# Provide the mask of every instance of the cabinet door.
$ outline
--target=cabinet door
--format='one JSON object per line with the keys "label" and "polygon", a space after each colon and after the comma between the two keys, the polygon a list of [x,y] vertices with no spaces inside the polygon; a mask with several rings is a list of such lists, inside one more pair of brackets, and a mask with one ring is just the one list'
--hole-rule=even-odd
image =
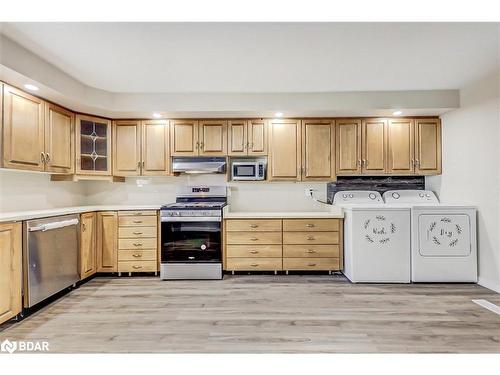
{"label": "cabinet door", "polygon": [[441,124],[439,119],[415,119],[415,172],[419,174],[428,175],[441,173]]}
{"label": "cabinet door", "polygon": [[269,157],[269,172],[270,180],[281,180],[300,181],[301,177],[301,133],[300,120],[286,119],[275,119],[269,121],[269,140],[270,144]]}
{"label": "cabinet door", "polygon": [[83,279],[96,273],[97,268],[96,265],[96,213],[92,212],[93,213],[87,213],[81,214],[81,223],[80,246],[80,278]]}
{"label": "cabinet door", "polygon": [[302,163],[303,169],[302,180],[329,180],[335,177],[334,149],[335,131],[334,121],[326,120],[302,120]]}
{"label": "cabinet door", "polygon": [[0,323],[7,321],[21,312],[22,306],[22,223],[4,223],[0,225]]}
{"label": "cabinet door", "polygon": [[337,174],[347,175],[352,174],[361,174],[361,120],[355,119],[340,119],[336,121],[336,170]]}
{"label": "cabinet door", "polygon": [[170,138],[169,123],[167,120],[149,120],[142,122],[142,175],[155,176],[162,176],[170,174],[170,153],[169,136]]}
{"label": "cabinet door", "polygon": [[221,156],[227,155],[227,121],[212,120],[210,121],[200,121],[199,126],[200,155]]}
{"label": "cabinet door", "polygon": [[75,117],[73,113],[55,105],[50,103],[46,103],[45,108],[45,147],[46,171],[71,174],[74,173],[74,157],[75,153],[74,144],[74,137]]}
{"label": "cabinet door", "polygon": [[196,156],[199,152],[198,129],[198,121],[184,120],[175,120],[170,123],[171,131],[171,148],[172,156]]}
{"label": "cabinet door", "polygon": [[140,121],[114,121],[113,126],[113,175],[118,176],[136,176],[140,175],[141,169],[141,142]]}
{"label": "cabinet door", "polygon": [[414,171],[414,127],[412,119],[390,119],[388,123],[387,140],[387,150],[388,154],[387,159],[388,163],[387,172],[394,174],[412,174]]}
{"label": "cabinet door", "polygon": [[247,125],[247,121],[243,120],[236,120],[232,121],[228,121],[228,154],[232,156],[243,156],[247,155],[248,151]]}
{"label": "cabinet door", "polygon": [[3,131],[3,142],[4,146],[3,151],[3,166],[7,168],[40,171],[44,170],[44,103],[41,99],[32,96],[9,86],[4,85]]}
{"label": "cabinet door", "polygon": [[86,175],[103,175],[107,176],[111,175],[111,168],[112,164],[111,159],[111,138],[112,130],[111,121],[101,118],[82,115],[77,115],[76,118],[76,173]]}
{"label": "cabinet door", "polygon": [[97,272],[117,272],[117,254],[118,218],[116,212],[99,212],[97,215]]}
{"label": "cabinet door", "polygon": [[268,150],[267,133],[267,120],[249,120],[248,125],[248,155],[267,155]]}
{"label": "cabinet door", "polygon": [[386,154],[387,156],[386,148],[387,140],[386,142],[387,121],[383,119],[364,119],[362,123],[362,172],[366,174],[383,174],[386,170]]}

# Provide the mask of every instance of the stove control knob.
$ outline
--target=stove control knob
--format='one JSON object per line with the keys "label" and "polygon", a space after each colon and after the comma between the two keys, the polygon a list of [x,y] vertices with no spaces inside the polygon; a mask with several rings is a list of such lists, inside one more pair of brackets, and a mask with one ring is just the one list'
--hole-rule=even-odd
{"label": "stove control knob", "polygon": [[400,194],[396,192],[394,192],[393,191],[392,196],[394,199],[398,199],[400,198]]}
{"label": "stove control knob", "polygon": [[374,193],[370,193],[369,196],[370,199],[375,200],[376,199],[376,195]]}

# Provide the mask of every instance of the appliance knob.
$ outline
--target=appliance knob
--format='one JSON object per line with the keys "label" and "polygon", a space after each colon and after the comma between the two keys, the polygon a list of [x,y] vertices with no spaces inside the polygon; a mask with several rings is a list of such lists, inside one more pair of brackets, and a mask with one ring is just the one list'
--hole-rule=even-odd
{"label": "appliance knob", "polygon": [[423,198],[425,196],[423,195],[425,194],[421,193],[420,192],[419,197]]}
{"label": "appliance knob", "polygon": [[396,192],[394,192],[393,191],[392,196],[394,199],[398,199],[400,198],[400,194]]}
{"label": "appliance knob", "polygon": [[430,194],[428,194],[424,195],[428,198],[430,198]]}
{"label": "appliance knob", "polygon": [[349,194],[350,199],[351,198],[354,198],[354,195],[353,194]]}
{"label": "appliance knob", "polygon": [[374,193],[370,193],[369,196],[369,198],[373,200],[376,199],[376,195]]}
{"label": "appliance knob", "polygon": [[342,194],[343,199],[344,198],[347,198],[347,195],[346,194]]}

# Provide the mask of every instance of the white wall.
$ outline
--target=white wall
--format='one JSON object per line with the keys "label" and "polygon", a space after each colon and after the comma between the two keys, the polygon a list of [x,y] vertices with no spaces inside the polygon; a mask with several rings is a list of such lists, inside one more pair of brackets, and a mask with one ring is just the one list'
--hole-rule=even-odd
{"label": "white wall", "polygon": [[85,187],[83,184],[74,182],[50,182],[50,175],[36,172],[12,171],[0,169],[0,212],[18,211],[19,210],[46,209],[67,206],[77,206],[85,204],[86,199],[85,192]]}
{"label": "white wall", "polygon": [[428,177],[426,182],[429,189],[436,191],[442,202],[474,205],[478,207],[479,284],[500,292],[500,92],[500,69],[475,83],[468,86],[460,91],[461,107],[442,116],[443,140],[443,175]]}

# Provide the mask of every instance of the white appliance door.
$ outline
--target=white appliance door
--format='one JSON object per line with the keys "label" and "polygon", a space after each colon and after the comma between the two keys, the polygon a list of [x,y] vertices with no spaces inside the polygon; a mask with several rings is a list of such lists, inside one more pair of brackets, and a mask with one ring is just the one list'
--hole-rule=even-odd
{"label": "white appliance door", "polygon": [[469,216],[462,213],[422,213],[418,215],[418,250],[420,255],[424,257],[446,257],[469,256],[471,253],[471,240],[470,235],[471,225]]}
{"label": "white appliance door", "polygon": [[353,277],[355,282],[410,282],[410,209],[396,209],[392,210],[378,209],[360,210],[353,210],[352,217],[352,234],[353,238],[352,245]]}

